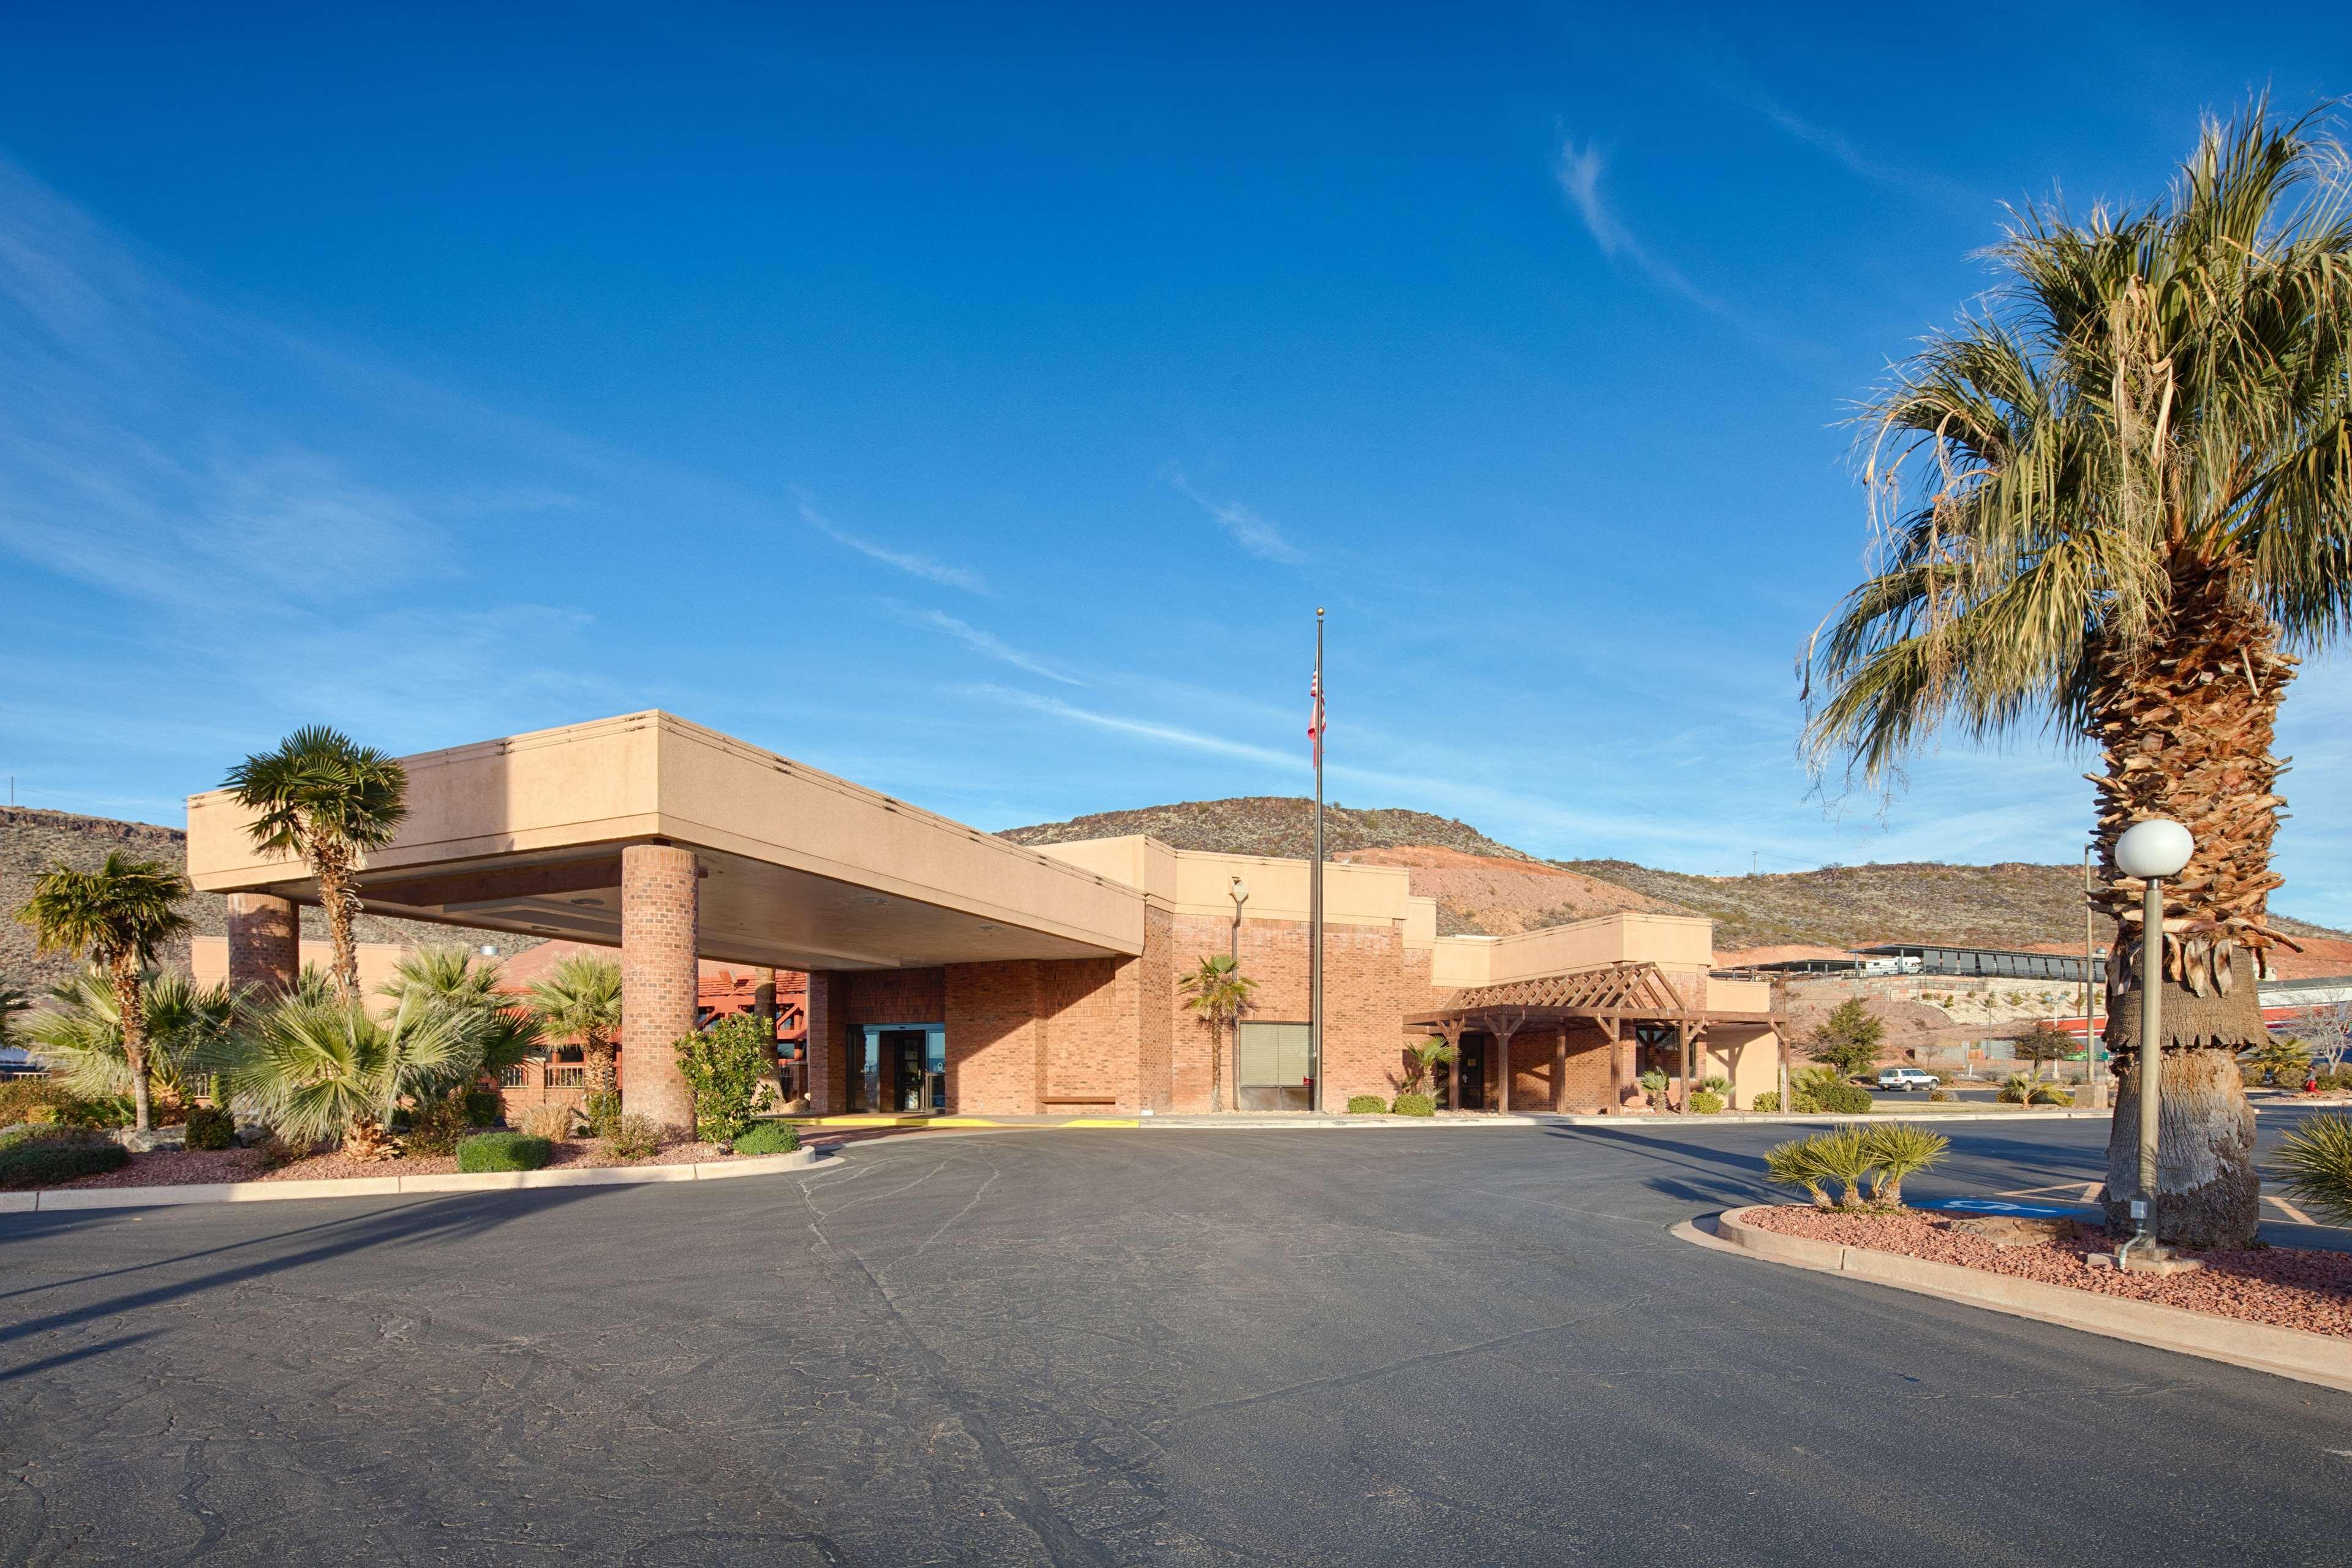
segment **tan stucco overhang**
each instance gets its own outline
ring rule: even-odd
[[[793,969],[874,969],[1013,959],[1132,955],[1142,952],[1145,895],[1139,889],[1011,843],[660,711],[646,711],[405,757],[410,813],[393,846],[369,856],[360,891],[373,913],[618,945],[621,936],[621,851],[630,844],[664,843],[693,850],[701,863],[698,946],[701,957]],[[316,889],[300,863],[261,855],[245,831],[250,816],[223,790],[188,799],[190,879],[206,892],[254,891],[315,902]]]

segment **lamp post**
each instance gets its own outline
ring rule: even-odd
[[[2139,1245],[2144,1256],[2156,1250],[2155,1214],[2158,1188],[2158,1122],[2161,1079],[2161,989],[2164,978],[2162,882],[2184,869],[2194,852],[2194,838],[2181,824],[2162,818],[2136,823],[2117,838],[2114,858],[2119,874],[2144,879],[2142,941],[2138,970],[2142,1004],[2139,1047],[2137,1194],[2130,1204],[2136,1235],[2116,1250],[2119,1266],[2130,1246]]]
[[[1238,979],[1238,940],[1243,920],[1244,909],[1249,896],[1249,889],[1244,878],[1237,874],[1231,877],[1228,889],[1234,907],[1231,935],[1230,961],[1232,977]],[[1239,1112],[1238,1005],[1237,1001],[1233,1007],[1231,1048],[1229,1070],[1229,1089],[1234,1110]]]

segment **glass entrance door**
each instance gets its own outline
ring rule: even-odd
[[[862,1062],[862,1109],[888,1113],[919,1113],[945,1110],[945,1032],[942,1026],[933,1025],[864,1026]]]

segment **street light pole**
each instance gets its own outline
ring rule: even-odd
[[[2095,1014],[2095,917],[2091,900],[2094,886],[2089,848],[2084,850],[2083,876],[2085,899],[2085,942],[2083,974],[2083,1009],[2085,1026],[2085,1084],[2092,1109],[2105,1109],[2106,1101],[2105,1087],[2098,1074],[2098,1043]]]
[[[2138,1051],[2137,1193],[2130,1206],[2136,1234],[2116,1252],[2119,1268],[2131,1247],[2140,1247],[2144,1258],[2157,1251],[2156,1208],[2158,1199],[2162,1033],[2161,990],[2164,979],[2163,881],[2183,870],[2194,852],[2194,838],[2181,824],[2153,818],[2135,825],[2116,839],[2115,858],[2118,873],[2143,879],[2142,936],[2138,970],[2142,1006]]]
[[[1249,896],[1246,882],[1240,875],[1230,878],[1229,894],[1234,905],[1230,950],[1231,977],[1237,980],[1240,974],[1238,967],[1238,940],[1243,920],[1244,907]],[[1229,1063],[1229,1091],[1234,1110],[1239,1112],[1238,999],[1232,1007],[1232,1036]]]

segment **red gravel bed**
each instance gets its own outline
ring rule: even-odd
[[[1793,1205],[1754,1208],[1745,1217],[1762,1229],[1827,1242],[1891,1253],[2223,1317],[2337,1336],[2352,1337],[2352,1254],[2281,1247],[2195,1253],[2205,1266],[2194,1272],[2167,1276],[2130,1274],[2088,1265],[2088,1255],[2109,1250],[2112,1244],[2100,1229],[2087,1228],[2074,1240],[2005,1247],[1952,1227],[1952,1218],[1909,1209],[1888,1215],[1848,1215]]]
[[[364,1178],[450,1173],[458,1170],[455,1155],[409,1155],[384,1161],[362,1161],[336,1152],[318,1153],[272,1170],[258,1150],[235,1149],[224,1151],[166,1150],[134,1155],[117,1170],[58,1184],[74,1189],[183,1185],[223,1183]],[[613,1153],[604,1140],[587,1139],[558,1142],[546,1168],[598,1168],[628,1165],[664,1165],[712,1162],[730,1157],[717,1145],[700,1142],[667,1143],[648,1158],[625,1159]]]

